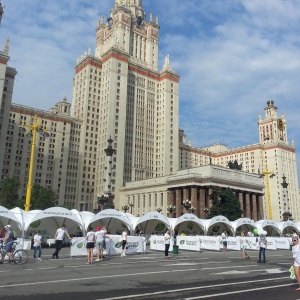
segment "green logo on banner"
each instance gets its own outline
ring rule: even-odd
[[[180,241],[180,245],[182,245],[186,242],[183,240],[182,240]]]
[[[161,223],[160,223],[156,225],[155,230],[156,231],[160,231],[164,230],[165,226],[165,224]]]
[[[115,244],[115,248],[120,248],[122,246],[122,242],[118,242]]]
[[[82,242],[77,244],[77,248],[79,248],[79,249],[83,247],[83,243]]]
[[[30,227],[35,228],[39,227],[41,223],[41,220],[38,220],[30,224]]]

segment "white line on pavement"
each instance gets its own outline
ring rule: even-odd
[[[208,270],[213,269],[213,270],[217,269],[221,269],[236,268],[246,268],[253,267],[257,267],[257,265],[243,265],[239,266],[232,266],[216,267],[206,268],[202,268],[202,270]]]
[[[202,290],[200,289],[214,288],[217,286],[215,285],[210,285],[206,286],[188,288],[182,288],[174,290],[163,290],[165,291],[147,293],[135,295],[129,295],[125,296],[125,295],[118,297],[107,298],[95,299],[96,300],[108,300],[127,299],[131,299],[143,297],[156,295],[160,295],[174,293],[180,293],[185,291]],[[230,286],[239,285],[245,284],[262,282],[280,280],[285,280],[288,278],[284,277],[279,277],[277,278],[272,278],[268,279],[256,280],[240,282],[235,282],[223,284],[218,284],[218,287]],[[295,285],[295,283],[291,284],[288,285]]]
[[[137,273],[127,274],[129,273],[124,274],[110,275],[94,277],[79,278],[75,278],[59,280],[48,281],[34,282],[10,284],[0,286],[0,288],[15,287],[21,286],[38,285],[46,284],[59,283],[77,281],[89,280],[98,279],[110,278],[123,277],[136,276],[145,275],[149,275],[165,273],[172,273],[183,272],[198,271],[198,269],[188,269],[184,270],[177,270],[163,271],[151,272]]]
[[[200,296],[188,298],[183,298],[186,300],[190,300],[207,298],[224,296],[227,295],[238,294],[248,292],[250,292],[262,290],[271,289],[283,287],[294,285],[295,285],[295,283],[292,283],[288,284],[278,285],[258,288],[254,288],[245,290],[229,292],[214,294]]]

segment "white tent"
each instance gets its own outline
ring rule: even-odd
[[[234,233],[231,222],[225,217],[220,215],[218,216],[216,216],[211,219],[206,219],[201,221],[205,224],[205,235],[217,234],[221,234],[225,229],[227,232],[231,232],[234,236]]]
[[[240,235],[243,230],[246,235],[250,231],[252,232],[256,227],[254,221],[248,218],[239,218],[238,220],[234,221],[231,222],[234,233],[234,235]]]
[[[285,234],[289,234],[293,233],[294,229],[297,233],[299,231],[297,226],[293,221],[287,220],[289,221],[278,222],[276,223],[280,230],[280,234],[281,236]]]
[[[202,220],[197,217],[196,215],[192,214],[185,214],[177,218],[169,218],[169,221],[171,225],[172,230],[175,231],[175,230],[180,233],[183,232],[190,235],[203,235],[204,233],[205,226]]]
[[[258,230],[259,233],[263,231],[266,231],[268,236],[280,236],[281,232],[281,231],[277,224],[272,220],[260,220],[256,222],[255,221],[255,225]]]
[[[143,233],[147,235],[152,234],[163,234],[166,230],[168,227],[170,230],[170,223],[167,217],[160,213],[156,211],[151,212],[147,213],[141,217],[140,218],[135,225],[134,230],[138,227],[139,228],[143,231]]]
[[[2,206],[0,206],[0,222],[1,230],[4,229],[4,226],[9,224],[12,228],[12,230],[16,231],[18,234],[19,235],[21,234],[22,226],[17,217],[15,216],[13,212]]]
[[[135,234],[134,229],[137,229],[136,226],[137,223],[140,218],[141,217],[137,217],[129,213],[125,213],[125,214],[127,217],[132,227],[133,232],[130,234],[134,235]]]
[[[68,233],[71,234],[77,232],[78,226],[82,226],[81,221],[77,218],[75,214],[69,210],[65,208],[59,207],[53,207],[42,211],[38,213],[33,213],[36,215],[30,220],[30,224],[25,224],[25,230],[29,233],[35,232],[37,229],[41,231],[41,236],[48,238],[54,238],[56,232],[58,228],[59,228],[64,224],[66,225]]]
[[[95,215],[94,213],[87,211],[79,211],[75,209],[71,209],[72,213],[81,221],[81,225],[80,230],[82,234],[82,236],[85,236],[89,225],[91,222],[91,221]]]
[[[119,211],[114,209],[106,209],[97,213],[91,220],[89,226],[91,226],[95,229],[98,226],[103,227],[101,226],[106,226],[107,231],[113,234],[121,234],[124,229],[127,228],[132,234],[132,225],[129,220],[125,213]]]

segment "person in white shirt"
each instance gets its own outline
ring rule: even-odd
[[[126,255],[125,256],[126,249],[128,246],[128,236],[127,229],[125,229],[122,233],[122,250],[121,257],[125,257]]]
[[[103,226],[100,230],[95,233],[96,240],[97,258],[95,261],[98,262],[98,261],[102,261],[103,257],[103,252],[105,248],[105,238],[109,238],[110,237],[106,235],[107,232],[105,227]]]
[[[37,230],[35,235],[34,236],[33,240],[34,240],[33,248],[34,250],[34,254],[33,254],[35,261],[36,259],[36,254],[38,251],[38,260],[41,261],[42,245],[41,246],[42,242],[42,237],[39,230]]]
[[[299,285],[299,287],[294,290],[299,291],[300,291],[300,249],[299,240],[298,236],[294,236],[292,239],[293,246],[292,249],[293,257],[294,261],[293,264],[296,278]]]
[[[266,255],[265,255],[267,244],[267,240],[265,234],[267,233],[264,233],[260,234],[260,236],[258,240],[259,254],[259,261],[258,259],[257,263],[265,263],[266,261]]]
[[[60,227],[62,228],[57,229],[57,231],[55,235],[56,245],[56,249],[52,256],[53,260],[56,256],[56,259],[58,259],[58,254],[61,249],[63,244],[63,240],[65,235],[70,239],[71,239],[66,229],[66,225],[64,224]]]
[[[249,248],[251,248],[250,244],[245,235],[244,231],[241,232],[240,242],[240,246],[242,250],[242,256],[243,260],[248,259],[250,259],[250,257],[247,253],[246,251],[247,245],[248,243]]]
[[[86,241],[87,241],[86,245],[87,251],[87,264],[92,264],[93,260],[93,252],[95,244],[96,239],[95,236],[95,232],[94,232],[92,227],[90,227],[86,236]]]
[[[170,231],[171,230],[167,229],[165,235],[164,233],[165,249],[165,258],[169,258],[168,254],[169,250],[171,237],[170,235]]]
[[[227,236],[228,238],[227,233],[227,232],[228,231],[224,230],[221,236],[223,245],[223,250],[226,251],[227,251]]]

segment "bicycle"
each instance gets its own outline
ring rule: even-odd
[[[21,243],[19,242],[14,242],[11,250],[10,251],[11,255],[12,253],[12,261],[16,264],[22,264],[26,263],[28,259],[28,254],[26,250],[20,249],[16,250],[16,246]],[[5,257],[3,257],[5,249],[5,247],[3,242],[1,239],[0,244],[0,260],[3,261]]]

